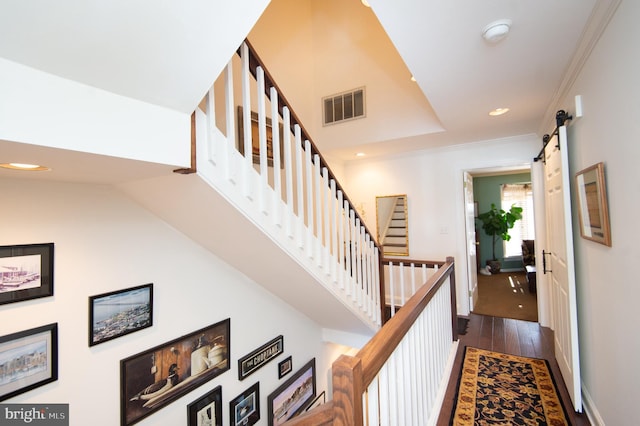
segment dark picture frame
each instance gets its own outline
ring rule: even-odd
[[[249,426],[255,424],[260,418],[260,405],[259,382],[257,382],[235,398],[229,402],[230,410],[230,426]]]
[[[604,163],[600,162],[576,173],[576,188],[579,211],[580,229],[581,237],[610,247],[612,245],[608,209],[604,168]]]
[[[153,282],[142,285],[105,293],[89,297],[89,347],[153,326]]]
[[[284,346],[283,335],[280,335],[248,354],[242,357],[238,361],[238,379],[243,380],[284,352]]]
[[[292,371],[292,356],[290,356],[278,363],[278,378],[280,379],[288,374]]]
[[[308,362],[284,383],[268,396],[267,402],[268,410],[268,426],[276,426],[280,425],[304,411],[311,401],[315,400],[316,394],[316,370],[315,357]]]
[[[54,261],[54,243],[44,243],[42,244],[31,244],[0,246],[0,305],[45,297],[52,296],[54,288],[54,275],[53,271]]]
[[[197,400],[189,404],[187,408],[188,416],[188,426],[222,426],[222,386],[218,386]]]
[[[121,396],[121,425],[132,425],[143,419],[182,396],[230,369],[230,319],[226,319],[122,360],[120,364]]]
[[[326,395],[325,391],[322,391],[307,407],[304,411],[309,411],[319,406],[323,405],[326,401]]]
[[[0,384],[0,402],[57,380],[58,376],[58,330],[57,323],[53,323],[34,328],[6,335],[0,337],[0,365],[4,365],[3,372],[4,379]],[[19,368],[12,367],[12,365],[19,366]]]
[[[258,114],[251,110],[251,123],[252,145],[252,155],[253,163],[258,164],[260,163],[260,150]],[[267,162],[268,166],[273,167],[273,157],[274,159],[272,128],[272,119],[268,117],[266,119],[266,128]],[[244,155],[244,128],[243,107],[238,105],[237,110],[238,136],[238,149],[241,154]],[[284,168],[284,161],[283,126],[279,124],[280,154],[280,169]]]

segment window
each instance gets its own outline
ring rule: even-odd
[[[522,252],[521,247],[522,240],[530,239],[534,239],[533,193],[530,183],[521,183],[517,184],[503,184],[501,188],[501,208],[507,212],[513,204],[523,209],[522,214],[523,218],[515,223],[513,228],[508,232],[511,238],[509,241],[504,241],[504,257],[521,256]]]

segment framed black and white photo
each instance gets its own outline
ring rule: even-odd
[[[153,283],[147,284],[126,289],[101,294],[89,297],[89,346],[95,345],[153,326]]]
[[[10,398],[54,381],[58,380],[58,347],[57,322],[46,325],[6,335],[0,337],[0,365],[1,369],[0,384],[0,401]]]
[[[257,382],[231,401],[230,402],[230,416],[231,426],[249,426],[255,424],[260,418],[260,407],[259,382]]]
[[[222,390],[221,386],[218,386],[197,400],[188,405],[187,409],[188,413],[188,426],[222,426]]]
[[[54,280],[53,268],[54,244],[49,242],[42,244],[35,244],[0,246],[0,304],[6,304],[44,297],[53,296]]]
[[[120,364],[121,386],[121,425],[126,426],[134,424],[191,391],[230,369],[229,355],[230,351],[230,319],[226,319],[122,360]]]
[[[268,426],[276,426],[280,425],[304,411],[309,404],[316,398],[316,378],[315,357],[308,362],[290,378],[269,395],[267,400],[268,410]]]

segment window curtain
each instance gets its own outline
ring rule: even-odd
[[[521,256],[521,246],[522,240],[530,239],[534,239],[533,195],[532,188],[530,183],[517,183],[515,184],[505,184],[501,185],[501,208],[507,212],[514,204],[523,209],[522,214],[523,218],[515,223],[513,228],[508,232],[511,238],[509,241],[504,241],[504,257]]]

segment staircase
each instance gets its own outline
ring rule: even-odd
[[[396,197],[389,224],[381,241],[383,248],[385,254],[407,254],[406,250],[408,239],[408,231],[407,227],[405,197]]]

